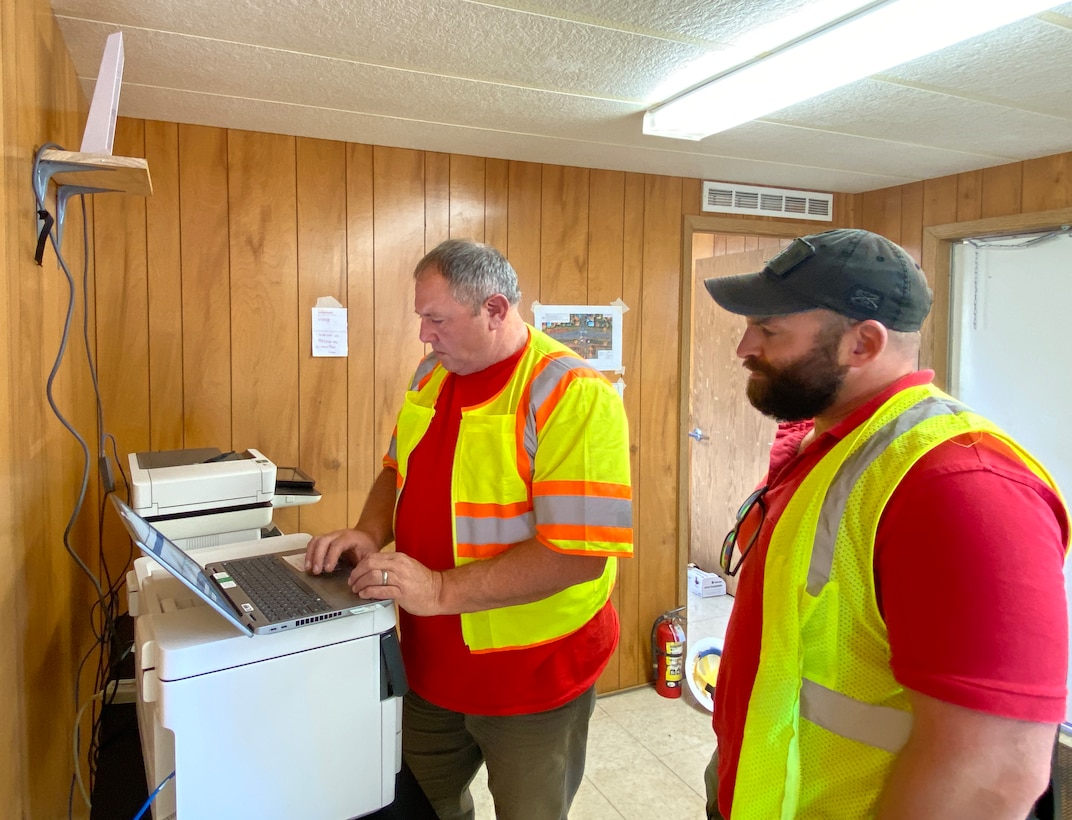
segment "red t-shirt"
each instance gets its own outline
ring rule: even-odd
[[[995,715],[1030,721],[1058,723],[1064,719],[1068,634],[1063,574],[1066,517],[1059,498],[1023,464],[1003,452],[1001,444],[986,436],[960,436],[933,449],[911,468],[891,497],[880,519],[875,546],[876,589],[889,636],[893,676],[904,686],[934,698]],[[719,807],[726,817],[730,812],[746,713],[760,658],[763,572],[770,536],[795,489],[826,453],[897,391],[930,382],[934,373],[923,371],[906,376],[798,453],[799,444],[812,427],[811,421],[781,425],[771,452],[766,499],[768,511],[758,540],[741,569],[716,690],[713,722],[719,745]],[[752,515],[739,536],[747,538]]]
[[[560,639],[533,647],[475,654],[463,642],[459,615],[415,616],[399,610],[401,647],[410,687],[425,700],[447,709],[468,714],[498,715],[525,714],[555,709],[575,698],[595,683],[617,645],[620,622],[610,601],[584,627]],[[437,572],[454,568],[450,498],[451,476],[462,408],[484,403],[505,387],[525,348],[514,356],[477,373],[461,376],[449,373],[442,386],[431,425],[411,455],[396,517],[395,534],[397,549]]]

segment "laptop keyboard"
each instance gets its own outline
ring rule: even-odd
[[[272,623],[289,620],[328,611],[330,607],[317,595],[300,584],[293,574],[272,555],[264,555],[221,563],[231,577]]]

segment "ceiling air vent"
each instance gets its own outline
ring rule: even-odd
[[[814,220],[833,221],[832,209],[833,195],[827,193],[769,188],[718,182],[703,182],[702,212],[782,216]]]

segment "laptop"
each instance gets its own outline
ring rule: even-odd
[[[133,541],[145,553],[160,563],[192,591],[247,636],[273,633],[360,613],[391,602],[383,599],[362,599],[352,592],[347,583],[351,567],[342,563],[334,572],[313,576],[304,571],[304,549],[284,551],[208,564],[203,568],[186,552],[177,546],[113,493],[111,499]]]

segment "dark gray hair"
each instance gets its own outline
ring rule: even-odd
[[[510,305],[516,306],[520,302],[521,296],[516,273],[504,255],[492,246],[465,239],[451,239],[441,243],[423,257],[414,269],[414,279],[418,279],[425,272],[434,269],[447,280],[451,295],[460,304],[469,304],[476,315],[484,301],[498,293],[506,297]]]

